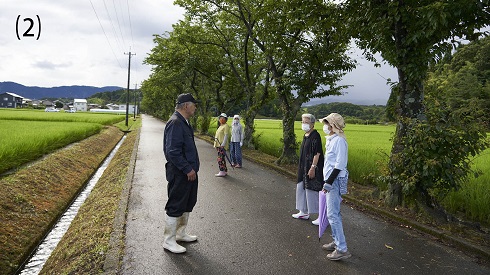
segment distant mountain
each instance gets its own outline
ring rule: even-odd
[[[114,86],[99,87],[87,86],[63,86],[47,88],[45,87],[30,86],[26,86],[13,82],[0,82],[0,93],[11,92],[19,95],[25,98],[33,99],[54,98],[87,98],[96,93],[103,92],[120,90],[125,88]]]

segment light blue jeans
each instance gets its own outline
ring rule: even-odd
[[[340,181],[338,177],[333,183],[330,191],[326,193],[327,211],[327,217],[331,226],[332,236],[336,245],[336,249],[342,252],[347,251],[347,246],[343,229],[341,212],[340,209],[342,198],[340,190]]]

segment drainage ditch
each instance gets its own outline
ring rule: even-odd
[[[91,178],[85,187],[76,198],[42,241],[28,260],[19,273],[22,275],[30,275],[39,274],[47,260],[58,244],[61,239],[64,235],[83,204],[93,189],[124,141],[127,135],[124,135]]]

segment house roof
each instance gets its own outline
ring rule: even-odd
[[[74,103],[78,102],[81,103],[87,103],[87,100],[85,99],[74,99]]]
[[[21,96],[14,93],[8,92],[6,92],[4,93],[15,97],[21,98],[25,98]]]

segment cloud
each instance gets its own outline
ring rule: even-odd
[[[58,68],[67,68],[72,66],[72,62],[63,63],[59,64],[56,64],[46,60],[42,61],[39,61],[34,63],[33,66],[39,68],[43,69],[54,70]]]
[[[150,0],[130,1],[124,0],[102,1],[92,0],[88,1],[28,0],[1,0],[0,19],[0,81],[14,81],[27,86],[49,87],[67,85],[116,86],[127,87],[128,52],[136,53],[131,60],[131,73],[130,86],[133,87],[149,77],[151,73],[151,66],[144,65],[143,61],[155,46],[153,42],[153,34],[161,34],[172,30],[172,25],[183,19],[184,9],[174,5],[172,0]],[[338,101],[357,101],[381,104],[385,104],[389,94],[389,88],[382,77],[396,79],[396,71],[388,66],[380,68],[374,68],[373,64],[362,59],[360,52],[353,49],[354,58],[359,59],[360,66],[344,77],[340,84],[354,85],[345,90],[346,95],[328,98]],[[38,14],[42,23],[42,32],[39,40],[24,38],[18,40],[16,34],[16,18],[19,16],[35,18]]]
[[[153,34],[159,34],[171,30],[173,24],[183,17],[183,9],[174,6],[172,0],[141,0],[137,2],[124,0],[102,1],[68,1],[44,0],[31,1],[21,0],[2,0],[0,14],[0,81],[14,81],[29,86],[51,87],[65,85],[126,86],[127,80],[128,52],[137,53],[131,59],[131,86],[148,78],[152,67],[142,64],[144,59],[154,46],[153,41]],[[18,41],[16,33],[16,17],[21,16],[19,23],[20,32],[25,31],[27,22],[23,22],[22,18],[34,18],[39,15],[42,25],[42,31],[39,40],[22,37]]]

